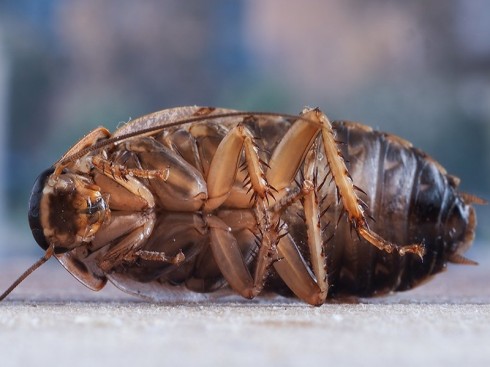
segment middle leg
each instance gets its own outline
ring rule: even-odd
[[[263,287],[272,263],[277,257],[277,244],[280,238],[281,229],[279,218],[269,210],[270,201],[273,200],[272,187],[268,184],[265,173],[266,164],[259,156],[258,148],[254,141],[254,137],[246,125],[254,121],[252,115],[244,118],[243,123],[231,129],[220,143],[212,159],[207,177],[208,198],[204,206],[204,211],[209,213],[220,207],[227,199],[236,180],[240,159],[244,156],[244,168],[247,173],[246,184],[251,192],[251,204],[255,217],[255,230],[259,243],[253,276],[250,275],[247,264],[239,250],[237,242],[233,237],[214,216],[208,215],[207,221],[209,226],[211,247],[216,261],[223,275],[230,285],[239,293],[248,298],[252,298],[259,294]]]

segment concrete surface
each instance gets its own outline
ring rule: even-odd
[[[173,299],[163,304],[149,303],[125,294],[111,286],[98,293],[92,292],[80,285],[54,260],[35,272],[0,305],[0,366],[96,366],[101,365],[134,366],[305,366],[426,366],[490,366],[490,250],[473,251],[470,256],[480,262],[480,266],[454,266],[424,286],[411,291],[380,298],[362,300],[358,303],[328,304],[318,308],[311,307],[294,300],[272,297],[249,302],[232,296],[198,302],[192,302]],[[0,289],[4,290],[32,261],[19,260],[0,263]]]

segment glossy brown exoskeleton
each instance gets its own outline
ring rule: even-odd
[[[100,290],[108,279],[124,291],[153,299],[163,299],[168,288],[176,287],[198,292],[209,292],[227,286],[246,298],[258,296],[264,288],[282,294],[291,292],[304,301],[316,305],[323,304],[329,294],[367,296],[411,288],[444,268],[447,262],[472,263],[461,255],[473,241],[476,220],[472,203],[481,203],[480,199],[457,191],[458,179],[447,174],[440,165],[402,139],[350,122],[331,122],[317,109],[304,110],[301,116],[239,112],[215,108],[182,107],[157,112],[134,120],[112,134],[104,128],[95,129],[67,152],[56,164],[37,178],[30,201],[29,222],[35,239],[46,252],[39,265],[53,254],[67,270],[90,289]]]

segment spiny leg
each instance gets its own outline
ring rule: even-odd
[[[406,246],[400,246],[385,240],[369,228],[365,215],[362,202],[357,195],[352,181],[337,143],[332,125],[325,115],[318,109],[306,110],[302,115],[303,119],[299,119],[295,122],[275,149],[270,161],[270,168],[267,174],[268,182],[283,194],[295,176],[299,167],[319,132],[320,133],[326,158],[341,201],[350,222],[359,235],[378,248],[387,252],[397,251],[401,255],[408,253],[414,253],[421,257],[424,253],[424,247],[419,244],[413,244]]]
[[[320,290],[319,297],[324,302],[327,296],[328,290],[325,247],[323,243],[321,229],[321,212],[319,202],[317,195],[317,168],[316,164],[317,160],[316,149],[311,149],[305,159],[304,168],[304,173],[305,181],[311,184],[315,188],[305,195],[302,201],[304,210],[305,222],[307,230],[307,240],[310,256],[311,265]]]
[[[210,212],[219,207],[228,197],[232,189],[236,179],[238,171],[238,166],[243,151],[245,154],[245,162],[247,173],[247,184],[254,193],[253,198],[259,197],[266,199],[272,188],[267,182],[262,167],[264,163],[258,155],[258,148],[254,141],[254,137],[250,131],[245,125],[255,118],[251,116],[244,118],[244,122],[229,131],[220,143],[214,155],[210,165],[206,181],[208,193],[208,198],[204,206],[204,211]]]
[[[232,288],[245,298],[253,298],[256,294],[254,290],[252,277],[240,250],[236,239],[231,232],[229,227],[219,218],[213,215],[209,215],[204,219],[209,227],[210,237],[210,246],[217,265],[224,277]]]
[[[313,305],[320,305],[325,302],[328,292],[328,287],[326,263],[326,258],[320,222],[322,214],[320,210],[320,204],[316,193],[323,184],[318,185],[317,178],[316,162],[317,158],[316,150],[312,148],[306,156],[302,176],[304,176],[300,188],[289,188],[284,196],[271,207],[271,212],[279,216],[296,201],[300,200],[305,211],[301,216],[306,225],[307,243],[309,248],[311,268],[302,257],[296,244],[291,236],[286,232],[281,235],[277,244],[278,258],[273,264],[280,277],[295,294],[299,298]]]
[[[280,277],[298,298],[312,305],[319,306],[325,302],[326,292],[322,291],[319,286],[305,261],[299,251],[297,245],[289,234],[280,238],[277,246],[278,252],[278,259],[273,265]]]
[[[231,130],[218,149],[215,156],[220,160],[222,155],[235,166],[239,162],[242,146],[245,152],[245,165],[249,179],[247,183],[253,191],[254,207],[260,241],[253,280],[253,287],[250,288],[250,278],[242,259],[235,247],[229,254],[234,253],[232,265],[230,261],[223,271],[225,277],[227,272],[232,275],[231,269],[242,272],[240,288],[243,295],[256,296],[262,289],[272,263],[280,275],[297,296],[312,304],[322,304],[325,300],[328,289],[326,277],[325,258],[320,231],[318,202],[312,181],[315,157],[310,158],[306,174],[310,180],[305,180],[299,190],[291,190],[292,183],[307,153],[319,131],[318,125],[296,123],[288,132],[285,138],[279,144],[268,167],[267,178],[263,173],[262,164],[251,134],[245,127],[240,126]],[[280,219],[282,212],[294,202],[301,199],[306,200],[306,216],[313,218],[306,223],[309,228],[309,240],[317,283],[298,251],[297,246],[284,228]],[[213,178],[212,172],[223,172],[219,165],[212,160],[208,181]],[[236,177],[229,174],[227,187],[216,187],[226,194]],[[223,196],[222,200],[227,199],[223,194],[216,195],[208,182],[208,189],[210,200],[217,196]],[[278,191],[273,187],[277,184],[282,191],[277,201],[271,191]],[[224,177],[217,177],[214,181],[225,182]],[[221,260],[226,258],[225,253],[219,253]],[[282,256],[278,251],[278,245],[282,248]],[[226,149],[229,144],[233,149]],[[268,180],[275,182],[272,186]]]
[[[313,273],[302,257],[292,237],[288,234],[280,238],[278,246],[279,259],[274,266],[279,275],[292,291],[301,299],[313,305],[319,305],[324,303],[328,293],[328,287],[325,250],[323,244],[320,221],[321,215],[317,193],[316,163],[317,159],[316,150],[311,148],[320,130],[319,124],[311,121],[315,116],[314,110],[303,114],[304,119],[297,120],[287,132],[274,151],[270,161],[270,167],[267,173],[267,181],[279,191],[277,200],[270,208],[271,212],[279,215],[296,200],[301,199],[304,210],[304,216],[302,216],[307,228],[307,240]],[[303,166],[301,189],[290,189],[302,164]]]
[[[413,253],[422,258],[425,250],[422,244],[413,244],[401,246],[392,243],[384,239],[369,228],[363,207],[363,203],[356,194],[354,184],[346,166],[345,161],[338,147],[334,131],[330,122],[326,116],[317,109],[312,111],[314,113],[313,118],[317,120],[321,127],[321,135],[323,143],[323,147],[329,167],[343,206],[347,214],[350,223],[360,236],[379,249],[390,253],[395,250],[402,256],[408,253]]]
[[[253,277],[249,276],[248,269],[240,252],[236,241],[221,228],[214,219],[210,219],[211,247],[224,276],[235,290],[246,297],[254,297],[260,293],[274,258],[277,258],[277,242],[280,236],[281,227],[278,220],[273,221],[269,209],[269,197],[273,189],[267,182],[263,168],[264,162],[260,159],[253,135],[245,125],[254,119],[250,116],[244,119],[244,123],[232,128],[220,143],[212,160],[207,178],[208,198],[204,206],[204,212],[211,212],[222,204],[227,198],[236,180],[239,161],[243,152],[248,177],[247,184],[252,192],[253,208],[257,224],[260,240]]]
[[[325,263],[325,255],[321,235],[321,231],[318,225],[321,216],[316,198],[316,180],[303,180],[301,187],[291,186],[283,197],[272,205],[268,210],[273,222],[277,222],[276,233],[270,237],[275,239],[271,253],[261,257],[270,261],[281,278],[297,297],[312,305],[320,305],[324,303],[328,292]],[[301,255],[298,247],[287,230],[287,226],[280,219],[285,210],[298,201],[306,202],[304,219],[309,227],[308,236],[308,243],[312,252],[311,260],[318,264],[314,268],[314,275]],[[263,279],[256,275],[255,280]],[[312,220],[306,220],[307,215]],[[268,248],[262,245],[261,249]]]

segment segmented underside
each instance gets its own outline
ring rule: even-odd
[[[330,294],[342,294],[367,295],[411,288],[429,275],[440,271],[445,264],[444,253],[445,240],[443,235],[446,219],[456,197],[452,183],[437,164],[402,140],[353,123],[335,122],[334,126],[354,184],[365,192],[360,194],[369,209],[369,225],[387,240],[401,244],[424,242],[427,252],[422,263],[418,257],[410,255],[404,257],[380,251],[357,236],[351,229],[337,196],[335,185],[330,181],[329,170],[321,153],[321,143],[319,138],[311,149],[318,149],[318,167],[315,180],[321,202],[323,238],[326,249]],[[162,284],[181,284],[194,291],[208,292],[226,285],[213,258],[204,226],[201,213],[180,213],[158,210],[158,218],[153,233],[145,246],[146,251],[163,251],[171,256],[182,249],[186,257],[185,262],[179,266],[168,264],[154,264],[150,260],[118,268],[109,278],[130,292],[153,292]],[[235,125],[236,120],[217,123],[204,124],[194,127],[191,154],[183,154],[185,159],[201,171],[204,177],[213,153],[229,127]],[[253,270],[258,243],[252,210],[230,208],[225,204],[214,212],[231,227],[245,257]],[[273,150],[290,125],[290,121],[279,118],[272,122],[259,119],[250,123],[249,129],[256,135],[262,161],[267,162]],[[283,215],[283,220],[305,259],[309,258],[306,241],[306,231],[301,202],[296,202]],[[176,152],[189,151],[188,128],[169,128],[160,140]],[[272,268],[267,288],[280,293],[289,293]],[[244,174],[239,174],[236,184],[237,190],[246,187]],[[184,243],[174,240],[183,237],[188,240]],[[295,181],[301,182],[302,176],[299,172]],[[151,287],[143,286],[150,283]]]

